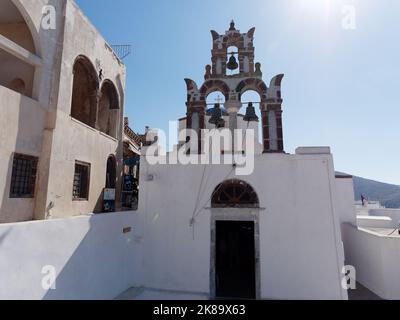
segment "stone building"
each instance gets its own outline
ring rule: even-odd
[[[15,222],[36,219],[56,218],[102,211],[103,188],[116,188],[117,208],[120,193],[123,152],[123,125],[125,74],[125,66],[98,32],[72,0],[1,0],[0,5],[0,111],[0,222]]]
[[[124,118],[124,119],[123,154],[124,165],[123,176],[121,204],[123,209],[136,209],[138,201],[139,168],[140,162],[141,148],[145,140],[145,136],[138,134],[131,129],[128,118]]]

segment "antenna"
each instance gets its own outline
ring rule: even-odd
[[[120,60],[122,60],[124,59],[131,54],[131,50],[132,46],[130,45],[111,45],[112,48],[115,53],[116,53]]]

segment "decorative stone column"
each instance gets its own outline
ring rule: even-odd
[[[260,106],[262,125],[263,143],[263,147],[264,153],[270,150],[270,143],[269,124],[269,120],[267,108],[267,104],[265,102],[261,102]]]
[[[202,149],[201,136],[201,130],[205,128],[205,117],[206,105],[205,101],[196,101],[188,103],[187,120],[187,129],[191,129],[195,130],[198,136],[198,141],[197,150],[191,150],[191,153],[200,153]],[[187,140],[192,139],[188,135]]]
[[[283,132],[282,121],[282,111],[283,110],[279,109],[275,111],[276,117],[277,140],[278,148],[278,152],[284,152]]]
[[[242,105],[240,101],[231,99],[225,102],[225,108],[229,116],[229,128],[231,132],[232,140],[232,152],[236,151],[235,150],[234,145],[235,147],[234,134],[234,130],[238,128],[237,121],[237,115]]]
[[[243,53],[239,54],[239,73],[243,73],[245,69],[244,62],[245,60],[243,54],[241,54]]]
[[[98,130],[100,129],[99,126],[98,120],[99,116],[99,103],[102,95],[100,90],[96,90],[91,92],[90,97],[90,117],[89,122],[90,120],[90,126]]]
[[[260,107],[262,116],[263,145],[264,149],[264,153],[283,153],[284,151],[283,137],[282,118],[282,114],[281,103],[271,102],[262,102]]]

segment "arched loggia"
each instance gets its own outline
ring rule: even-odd
[[[38,55],[36,42],[37,38],[36,32],[26,12],[20,10],[23,6],[16,0],[2,0],[0,3],[0,34],[18,46],[28,51],[34,55]],[[34,66],[22,60],[17,56],[0,48],[0,85],[1,85],[28,97],[33,97],[35,74],[36,70]],[[19,4],[17,7],[15,4]]]
[[[102,85],[100,92],[101,92],[101,97],[99,101],[98,112],[98,126],[99,130],[108,135],[112,137],[117,138],[117,134],[119,121],[119,110],[120,110],[118,93],[116,88],[112,81],[108,80],[105,80]]]
[[[75,61],[73,68],[73,87],[72,92],[71,115],[74,118],[92,127],[96,126],[99,81],[96,70],[90,60],[84,56],[79,56]]]

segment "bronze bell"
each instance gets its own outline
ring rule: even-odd
[[[258,116],[256,114],[254,106],[253,108],[253,103],[250,102],[248,105],[248,107],[246,109],[246,113],[243,119],[248,122],[253,121],[258,121]]]
[[[209,121],[210,124],[214,124],[217,128],[224,127],[225,123],[225,122],[222,117],[222,112],[219,103],[216,103],[212,111],[212,115]]]
[[[234,54],[232,54],[227,64],[227,68],[230,70],[236,70],[239,66],[237,62],[236,58]]]

